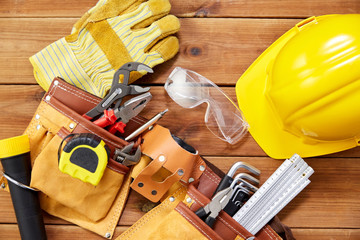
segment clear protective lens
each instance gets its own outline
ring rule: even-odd
[[[165,88],[169,95],[176,103],[185,108],[193,108],[203,103],[207,103],[208,107],[205,116],[205,121],[206,125],[211,132],[219,138],[232,144],[234,144],[240,140],[247,131],[249,125],[243,120],[241,112],[235,104],[218,86],[206,78],[192,71],[178,67],[176,67],[168,78],[165,84]]]
[[[206,89],[202,87],[201,80],[202,76],[194,72],[178,67],[176,67],[172,72],[168,78],[165,84],[165,88],[171,98],[177,103],[181,106],[185,108],[193,108],[204,102],[204,95],[206,100]],[[194,77],[201,81],[193,81]]]

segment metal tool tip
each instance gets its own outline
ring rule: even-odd
[[[143,64],[141,66],[140,64],[137,68],[137,72],[138,71],[144,70],[149,73],[153,73],[153,72],[152,68],[149,67]]]
[[[163,115],[167,112],[168,112],[168,109],[166,109],[160,113]]]

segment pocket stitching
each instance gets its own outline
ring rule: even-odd
[[[132,121],[137,123],[139,124],[143,124],[146,122],[141,119],[138,119],[135,115],[135,117],[131,119]]]
[[[92,98],[80,92],[76,92],[73,90],[69,88],[65,85],[60,84],[57,86],[55,87],[59,87],[59,88],[64,90],[65,91],[82,99],[86,101],[94,104],[98,104],[99,103],[96,100],[98,99]]]
[[[205,204],[198,199],[192,192],[188,192],[188,195],[201,204],[201,206],[205,206]]]
[[[197,224],[193,222],[190,218],[186,216],[182,210],[178,209],[177,208],[177,212],[178,212],[185,218],[190,222],[191,222],[194,227],[198,230],[209,239],[214,239],[207,235],[206,232],[200,228]]]
[[[61,130],[60,132],[61,128],[57,133],[58,136],[62,139],[63,139],[69,135],[65,135],[65,132],[64,134]]]
[[[118,173],[120,173],[124,175],[127,173],[122,171],[121,171],[112,167],[113,166],[107,166],[108,168]]]
[[[210,169],[206,168],[205,171],[209,173],[209,174],[213,176],[213,180],[214,179],[218,182],[220,182],[220,178],[214,173],[208,170]]]
[[[69,93],[85,100],[91,103],[98,104],[98,102],[97,102],[99,99],[90,96],[80,92],[76,92],[76,91],[70,88],[62,82],[61,81],[57,81],[59,82],[58,85],[53,85],[51,90],[52,92],[53,93],[49,92],[47,93],[52,97],[55,93],[55,92],[58,87]],[[78,95],[77,94],[84,96],[85,97],[81,97]],[[90,99],[94,102],[92,102],[88,99]]]
[[[115,214],[113,214],[112,219],[111,219],[107,228],[106,232],[110,232],[111,230],[112,234],[111,235],[113,234],[114,228],[111,227],[116,219],[116,216],[118,216],[120,211],[121,211],[121,206],[124,206],[124,203],[126,199],[126,197],[124,197],[128,194],[123,194],[119,200],[119,201],[116,207]],[[122,190],[122,187],[126,184],[127,186],[129,179],[126,179],[126,183],[123,182],[123,185],[120,187],[119,192],[123,191]]]
[[[48,96],[49,95],[52,97],[55,93],[55,92],[57,88],[59,86],[54,84],[52,90],[51,88],[51,92],[48,92]]]
[[[216,184],[218,185],[220,181],[217,177],[216,179],[213,174],[206,168],[204,172],[205,175],[209,177],[208,178]]]
[[[270,229],[269,230],[269,225],[266,225],[265,229],[264,227],[264,232],[268,235],[270,239],[278,239]]]
[[[98,98],[87,95],[81,92],[76,91],[70,88],[65,84],[61,82],[58,85],[53,87],[54,92],[52,93],[51,94],[52,97],[55,93],[56,88],[58,88],[63,89],[63,90],[88,102],[92,103],[96,105],[99,103],[99,99]],[[145,121],[136,117],[132,118],[133,121],[140,124],[144,124],[145,122]]]
[[[219,216],[217,217],[225,224],[229,227],[234,230],[234,232],[243,237],[243,238],[247,238],[237,230],[234,228],[227,222],[222,218]],[[199,203],[200,203],[202,207],[206,205],[198,199],[192,192],[188,192],[189,197],[190,196]]]
[[[128,239],[135,233],[136,233],[139,228],[140,228],[150,220],[156,214],[160,212],[161,212],[162,209],[168,206],[171,202],[169,201],[163,205],[160,204],[158,209],[150,214],[151,213],[149,213],[142,218],[137,222],[142,223],[135,227],[132,232],[131,229],[129,229],[131,234],[127,236],[129,237],[125,238]],[[181,193],[185,191],[185,189],[184,187],[180,187],[173,195],[175,197],[179,196]],[[125,232],[124,236],[126,236],[126,233],[129,233],[127,232]]]
[[[62,113],[62,114],[66,116],[75,122],[80,125],[85,129],[90,132],[96,135],[97,134],[93,132],[93,131],[89,129],[81,123],[76,121],[74,118],[65,113],[59,109],[49,101],[48,104],[50,105],[58,111]],[[122,146],[112,141],[105,137],[101,137],[116,147],[121,148],[122,148]]]
[[[40,149],[38,154],[36,155],[34,159],[36,159],[39,155],[44,149],[45,147],[45,143],[47,142],[44,141]],[[46,137],[50,132],[47,130]],[[52,140],[50,138],[50,141],[48,143]],[[46,129],[45,126],[44,128]]]
[[[37,122],[39,126],[41,124],[42,127],[47,131],[46,136],[49,132],[49,128],[48,130],[45,126],[44,127],[40,120],[36,120],[38,121],[34,121],[29,125],[32,125],[28,127],[31,128],[30,132],[28,134],[29,136],[33,135],[33,134],[35,130],[35,126]],[[43,105],[41,105],[41,106],[37,112],[40,116],[43,115],[43,114],[45,110],[45,106]],[[36,156],[34,156],[34,161],[37,158],[44,148],[45,146],[45,141],[44,141]],[[29,139],[29,142],[32,141],[30,137]]]
[[[61,82],[58,83],[60,84],[53,86],[52,91],[52,92],[47,93],[52,97],[55,93],[57,88],[63,89],[65,91],[86,101],[90,103],[92,103],[96,105],[99,103],[99,99],[74,90],[70,88],[65,84]],[[139,118],[135,117],[131,120],[139,124],[144,124],[145,122],[145,121]],[[79,125],[83,126],[82,124]]]
[[[35,126],[36,122],[39,122],[39,120],[35,121],[36,120],[35,118],[36,114],[40,114],[39,115],[43,113],[44,109],[44,105],[40,105],[40,108],[36,111],[35,115],[30,123],[29,128],[28,126],[29,132],[27,133],[29,136],[33,135],[33,134],[35,130],[34,124]]]
[[[235,230],[233,231],[242,237],[242,238],[246,239],[246,237],[232,226],[221,217],[219,216],[218,218],[226,225],[233,230]]]

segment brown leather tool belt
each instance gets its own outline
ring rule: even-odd
[[[111,237],[126,201],[128,190],[126,190],[130,183],[132,188],[148,199],[154,202],[162,201],[159,206],[165,203],[173,193],[182,189],[186,197],[175,205],[173,209],[179,213],[206,236],[212,239],[282,239],[268,224],[254,237],[225,212],[221,212],[213,228],[208,226],[194,214],[194,211],[210,202],[211,197],[224,173],[202,158],[197,151],[188,151],[179,145],[168,129],[155,124],[153,128],[145,132],[136,141],[135,147],[140,144],[143,155],[142,159],[138,164],[131,168],[126,167],[115,161],[110,159],[107,166],[111,170],[123,175],[123,188],[119,186],[109,204],[109,209],[101,215],[97,212],[90,220],[81,215],[86,213],[86,204],[82,204],[83,208],[80,212],[76,209],[72,209],[71,204],[77,201],[71,201],[69,205],[64,207],[64,202],[59,191],[55,192],[53,196],[46,196],[42,202],[42,207],[51,214],[65,219],[107,237]],[[95,133],[109,146],[112,152],[117,148],[122,148],[130,143],[112,134],[81,116],[102,100],[67,83],[59,78],[55,78],[49,90],[45,95],[38,109],[41,113],[41,106],[50,107],[45,114],[51,114],[51,110],[64,117],[67,122],[53,133],[60,139],[50,140],[57,144],[70,133]],[[123,137],[127,136],[145,123],[146,119],[138,116],[131,119],[127,124]],[[33,122],[29,125],[27,132],[37,128],[36,121],[39,116],[34,116]],[[286,231],[286,227],[278,223],[276,227],[279,234]],[[70,176],[63,176],[59,174],[60,181],[72,181]],[[43,149],[36,149],[34,159],[42,153]],[[47,181],[43,186],[35,186],[41,190],[46,188]],[[98,189],[88,189],[93,192],[95,197]],[[44,181],[38,173],[38,182]],[[51,198],[60,204],[52,203]],[[47,150],[54,152],[55,147]],[[106,177],[113,176],[111,171]],[[38,171],[47,171],[40,167]],[[57,211],[61,205],[63,211]],[[101,223],[105,226],[97,228]],[[58,167],[53,163],[53,168]],[[187,201],[188,197],[192,201]]]

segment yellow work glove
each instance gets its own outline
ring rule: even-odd
[[[48,90],[51,82],[55,77],[59,76],[71,84],[100,97],[104,97],[111,86],[114,72],[124,64],[128,62],[141,62],[151,67],[155,66],[171,58],[178,52],[179,47],[178,38],[169,35],[177,32],[180,27],[179,19],[172,15],[168,15],[171,6],[168,0],[100,0],[97,5],[88,11],[74,26],[70,35],[51,44],[30,58],[34,71],[35,78],[42,88]],[[147,72],[134,72],[130,78],[130,83],[141,77]]]

